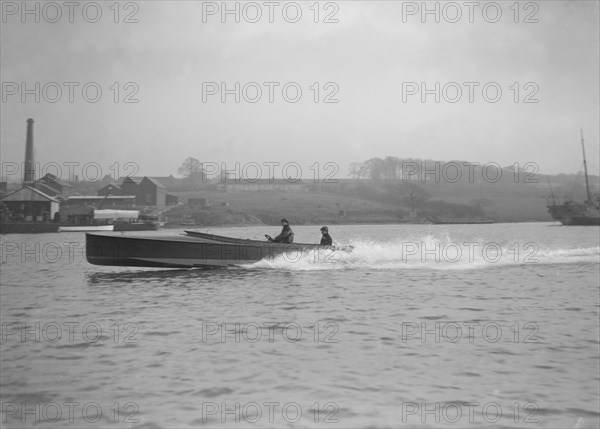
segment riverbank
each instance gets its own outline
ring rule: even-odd
[[[342,224],[423,224],[434,223],[429,219],[452,217],[437,214],[423,213],[418,210],[411,213],[411,209],[400,204],[388,204],[331,193],[315,192],[299,192],[295,193],[279,191],[261,192],[218,192],[214,191],[194,192],[179,192],[179,200],[184,202],[201,197],[201,202],[194,204],[181,204],[165,213],[166,228],[220,226],[278,225],[281,218],[286,217],[295,225]],[[504,195],[493,199],[484,216],[472,220],[484,218],[496,222],[553,222],[548,213],[543,199],[516,195]],[[456,203],[467,203],[466,197],[459,198],[449,194],[436,196],[437,201]]]

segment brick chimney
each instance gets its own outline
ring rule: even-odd
[[[35,168],[34,157],[33,134],[33,127],[34,119],[27,119],[27,125],[26,146],[25,155],[24,174],[23,181],[24,185],[28,185],[35,181]]]

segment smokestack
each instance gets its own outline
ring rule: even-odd
[[[26,144],[25,157],[24,172],[24,176],[23,180],[24,184],[32,184],[35,180],[35,170],[34,157],[33,134],[33,127],[34,119],[27,119],[27,127]]]

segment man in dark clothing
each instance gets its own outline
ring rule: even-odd
[[[320,245],[325,246],[331,246],[333,242],[331,237],[328,232],[328,227],[324,225],[321,229],[322,237],[320,243]]]
[[[284,243],[288,244],[293,243],[294,235],[293,231],[289,225],[289,221],[285,218],[281,220],[282,228],[282,230],[280,234],[271,240],[274,242]]]

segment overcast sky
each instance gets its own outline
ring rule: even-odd
[[[23,161],[27,117],[35,120],[36,161],[41,163],[98,162],[107,174],[118,164],[121,176],[126,162],[136,162],[138,175],[173,175],[187,156],[232,167],[235,162],[296,162],[304,166],[304,177],[312,177],[311,164],[330,162],[339,164],[338,177],[346,177],[349,163],[384,156],[498,163],[502,166],[535,161],[543,173],[575,172],[581,167],[579,128],[584,128],[591,171],[597,175],[599,131],[599,1],[555,1],[523,2],[516,9],[513,2],[498,2],[502,16],[497,18],[498,8],[483,1],[471,10],[462,3],[439,2],[440,23],[433,14],[421,16],[421,2],[355,1],[320,2],[318,18],[312,2],[300,2],[301,18],[293,24],[297,10],[283,1],[274,6],[273,23],[269,23],[269,7],[260,2],[246,7],[240,2],[240,22],[236,24],[234,15],[208,14],[222,2],[162,1],[121,3],[118,18],[112,1],[99,4],[103,15],[94,24],[95,8],[78,2],[71,21],[65,5],[59,20],[54,8],[40,6],[40,23],[35,23],[35,14],[21,15],[21,2],[3,2],[1,38],[1,155],[3,163]],[[247,86],[238,104],[230,93],[223,104],[220,94],[202,96],[207,82],[225,83],[230,89],[256,81],[262,89],[262,98],[254,104],[246,100],[256,97],[255,87]],[[440,83],[439,104],[432,93],[422,102],[419,85],[433,90]],[[67,82],[76,82],[71,104]],[[269,103],[269,88],[263,82],[272,82],[274,99]],[[22,84],[34,91],[22,100]],[[292,103],[297,86],[303,91],[300,100]],[[35,82],[40,82],[39,103],[35,100]],[[97,86],[103,91],[97,102],[92,104]],[[288,82],[288,101],[282,96],[282,87]],[[88,100],[84,99],[81,88],[88,83]],[[263,17],[254,24],[257,10],[259,5]],[[56,86],[62,86],[62,96],[56,100]],[[326,95],[339,102],[325,104]],[[503,92],[493,104],[497,87]],[[456,86],[462,89],[462,97],[457,100]],[[471,82],[473,102],[465,82]]]

